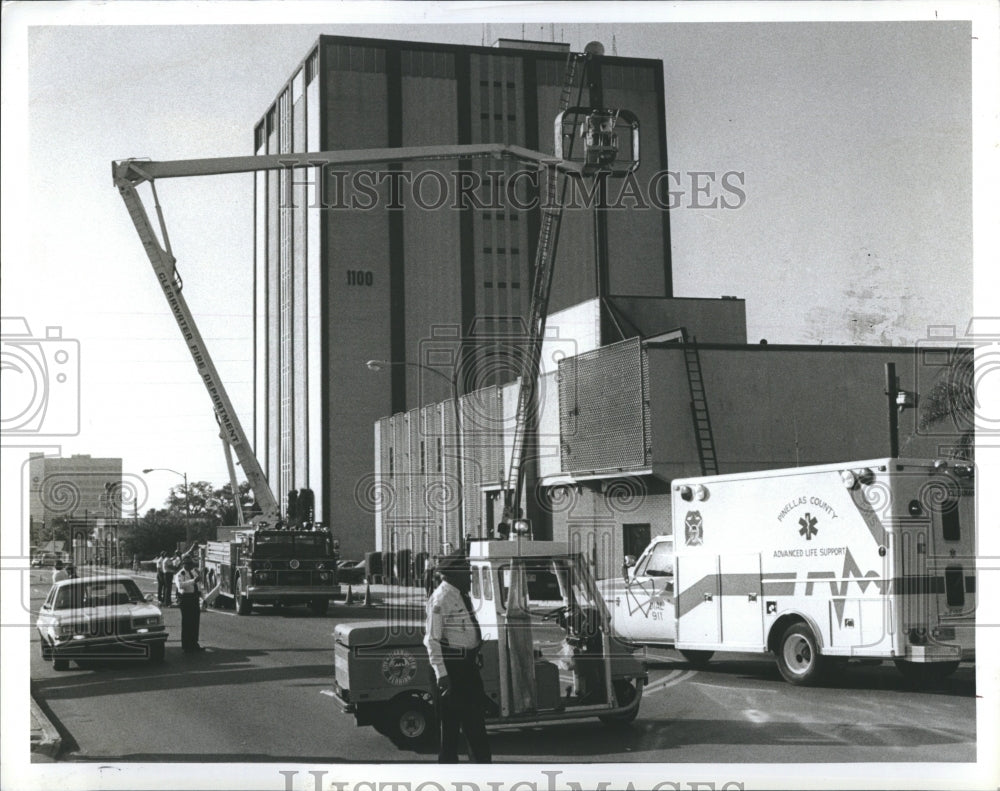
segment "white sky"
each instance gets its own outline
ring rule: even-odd
[[[932,325],[955,325],[961,337],[971,316],[991,313],[984,277],[995,276],[997,38],[996,3],[566,4],[479,5],[262,3],[70,3],[5,3],[3,10],[3,153],[2,316],[24,316],[37,338],[53,325],[80,344],[81,424],[78,436],[4,440],[3,534],[20,519],[22,447],[46,441],[58,452],[122,457],[124,473],[147,493],[139,511],[160,506],[176,478],[167,472],[141,476],[144,467],[169,467],[220,486],[228,478],[208,400],[111,180],[111,160],[135,156],[164,159],[250,154],[254,125],[320,33],[476,44],[502,37],[568,41],[575,51],[597,38],[611,54],[664,60],[668,160],[673,170],[744,170],[748,201],[739,211],[678,209],[671,217],[675,295],[707,297],[735,295],[746,299],[750,342],[912,344]],[[249,434],[252,426],[252,176],[164,182],[159,191],[187,296]],[[420,20],[422,24],[385,24],[390,19]]]

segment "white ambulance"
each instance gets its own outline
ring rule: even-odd
[[[816,684],[826,672],[853,658],[894,660],[901,672],[917,681],[939,680],[954,671],[962,659],[974,659],[975,593],[975,527],[973,466],[967,463],[893,458],[857,462],[675,480],[672,485],[672,536],[657,536],[635,563],[627,558],[624,579],[602,583],[616,634],[630,642],[674,647],[695,664],[706,663],[716,651],[773,653],[784,679],[796,685]]]

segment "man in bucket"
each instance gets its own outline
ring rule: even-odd
[[[485,727],[483,704],[484,694],[480,670],[481,631],[469,595],[471,579],[469,561],[464,555],[454,554],[442,558],[435,569],[441,576],[441,581],[428,600],[425,644],[434,676],[438,714],[441,730],[439,763],[457,763],[458,757],[459,731],[463,732],[469,746],[471,761],[479,763],[490,763],[492,759]]]

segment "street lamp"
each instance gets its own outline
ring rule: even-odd
[[[154,471],[165,471],[170,472],[183,478],[184,482],[185,502],[185,542],[187,546],[190,546],[192,539],[191,519],[190,508],[190,492],[188,484],[187,472],[179,472],[170,468],[147,468],[143,470],[144,475]]]
[[[461,422],[459,396],[457,379],[459,372],[458,367],[450,377],[441,371],[425,364],[411,361],[393,361],[373,359],[366,362],[366,367],[373,371],[378,371],[391,366],[408,366],[431,372],[448,382],[451,388],[458,445],[458,475],[460,486],[464,486],[464,480],[462,467],[463,455],[463,433]],[[457,521],[459,540],[464,543],[464,496],[459,501]]]

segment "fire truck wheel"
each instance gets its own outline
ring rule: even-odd
[[[238,578],[236,583],[235,600],[236,611],[238,615],[247,615],[251,614],[253,607],[253,603],[244,593],[242,579]]]
[[[641,699],[643,686],[641,681],[634,679],[621,679],[613,682],[615,695],[619,705],[627,705],[635,701],[636,697]],[[606,725],[613,726],[625,725],[631,722],[638,716],[639,705],[626,714],[599,715],[600,721]]]
[[[714,651],[702,650],[680,650],[681,654],[693,668],[702,668],[706,667],[714,654]]]
[[[895,665],[906,681],[914,687],[930,687],[941,683],[958,669],[959,661],[927,663],[916,663],[903,660],[895,660]]]
[[[428,748],[436,741],[437,731],[436,719],[431,705],[420,698],[412,696],[406,696],[393,701],[389,706],[379,729],[393,741],[399,748],[414,749]]]
[[[309,606],[313,615],[318,616],[325,616],[328,611],[329,603],[328,599],[322,598],[318,598],[311,601]]]
[[[780,671],[785,680],[794,685],[807,686],[820,682],[823,665],[815,637],[809,627],[805,623],[799,622],[791,625],[784,633],[778,646],[777,663]]]

